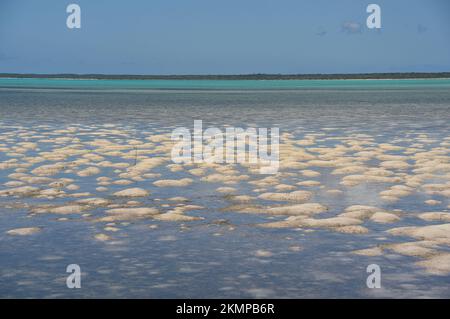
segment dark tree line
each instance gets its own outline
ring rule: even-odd
[[[450,78],[450,72],[430,73],[420,73],[411,72],[407,73],[372,73],[350,74],[252,74],[230,75],[129,75],[89,74],[27,74],[5,73],[0,73],[0,78],[57,78],[80,79],[118,79],[141,80],[173,80],[177,79],[182,80],[329,80],[352,79],[418,79],[441,78]]]

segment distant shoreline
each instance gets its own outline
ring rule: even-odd
[[[427,73],[413,72],[407,73],[371,73],[349,74],[252,74],[230,75],[123,75],[117,74],[113,75],[107,74],[29,74],[7,73],[0,73],[0,78],[27,78],[66,79],[79,79],[102,80],[363,80],[416,79],[450,79],[450,72]]]

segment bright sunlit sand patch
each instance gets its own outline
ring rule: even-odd
[[[416,264],[417,266],[425,268],[428,273],[435,275],[440,275],[442,276],[450,274],[450,253],[442,253],[444,254],[436,255],[434,256],[422,261],[417,262]]]
[[[8,235],[19,236],[24,236],[31,235],[37,233],[41,231],[41,228],[37,227],[28,227],[24,228],[19,228],[10,230],[6,232]]]
[[[159,214],[159,211],[154,208],[145,207],[141,208],[117,208],[106,210],[106,214],[109,216],[102,217],[97,219],[96,221],[103,222],[111,222],[120,221],[135,220],[149,218],[153,217],[155,215]]]
[[[143,189],[139,188],[131,188],[116,192],[113,195],[117,197],[146,197],[150,195],[151,194],[147,191]]]
[[[299,202],[303,202],[307,201],[312,197],[312,193],[308,191],[292,191],[294,192],[284,193],[264,193],[258,196],[258,198],[266,200],[275,201],[286,201]]]
[[[370,217],[370,221],[371,220],[378,223],[391,223],[398,222],[400,219],[401,218],[396,215],[391,213],[381,212],[376,212]]]
[[[158,187],[184,187],[188,186],[193,183],[193,180],[189,178],[182,178],[184,179],[176,180],[159,180],[154,182],[153,184]]]
[[[100,234],[96,234],[94,237],[96,240],[104,242],[104,241],[108,241],[112,239],[111,237],[105,234],[101,233]]]
[[[450,212],[426,212],[418,215],[418,217],[424,220],[429,221],[439,221],[450,222]]]

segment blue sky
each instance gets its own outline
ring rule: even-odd
[[[352,73],[363,72],[450,71],[450,1],[446,0],[327,0],[134,0],[126,1],[104,0],[0,0],[0,72],[39,73],[176,74],[304,73]],[[382,30],[371,30],[366,27],[366,6],[372,2],[382,7]],[[66,6],[75,2],[81,6],[81,29],[71,30],[66,27]]]

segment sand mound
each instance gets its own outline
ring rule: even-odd
[[[258,198],[266,200],[275,201],[286,201],[303,202],[308,200],[312,197],[312,193],[307,191],[293,191],[295,192],[285,193],[264,193],[258,196]]]
[[[235,193],[237,190],[236,188],[230,187],[220,187],[216,189],[217,192],[227,194]]]
[[[130,188],[120,191],[116,192],[112,195],[119,197],[144,197],[149,196],[149,192],[143,189],[139,188]]]
[[[105,234],[97,234],[93,237],[97,240],[102,241],[107,241],[111,239],[111,237]]]
[[[435,250],[428,247],[429,246],[433,246],[433,244],[429,242],[425,241],[420,242],[411,242],[395,244],[388,244],[385,248],[393,251],[399,254],[407,256],[420,257],[428,257],[437,253]]]
[[[361,224],[362,222],[361,220],[352,218],[345,217],[341,217],[337,216],[339,217],[334,217],[322,219],[314,219],[310,218],[301,220],[300,223],[303,226],[309,227],[326,228],[330,228],[350,226]]]
[[[358,255],[365,256],[371,256],[369,257],[377,256],[381,256],[383,253],[383,249],[380,247],[372,247],[374,248],[370,248],[359,250],[353,251],[353,253]]]
[[[289,227],[294,228],[298,227],[319,228],[328,228],[333,229],[337,231],[351,233],[365,233],[366,229],[362,227],[352,228],[349,226],[356,226],[362,223],[362,220],[343,217],[335,217],[320,219],[316,219],[305,216],[299,215],[301,216],[292,216],[283,221],[279,221],[275,222],[260,224],[258,226],[269,228],[284,228]]]
[[[184,179],[176,180],[159,180],[154,182],[153,184],[158,187],[181,187],[190,186],[188,185],[192,184],[193,180],[189,178],[182,178]]]
[[[168,201],[179,202],[188,202],[189,200],[190,199],[180,196],[175,196],[177,197],[172,197],[167,199]]]
[[[100,173],[100,169],[96,167],[89,167],[87,168],[82,170],[77,173],[78,176],[82,177],[86,177],[99,174]]]
[[[260,257],[269,257],[273,256],[273,253],[269,251],[260,249],[261,250],[257,250],[254,254],[255,256]]]
[[[81,205],[69,205],[67,206],[62,206],[48,209],[47,211],[48,213],[57,214],[75,214],[80,213],[88,209],[88,207]],[[45,213],[45,209],[44,209],[40,211]]]
[[[441,221],[450,222],[450,213],[444,212],[426,212],[428,213],[423,213],[418,216],[421,219],[428,221]]]
[[[110,202],[110,201],[106,199],[100,198],[89,198],[85,199],[77,200],[76,202],[83,205],[94,206],[105,206],[111,203]]]
[[[27,228],[19,228],[10,230],[6,232],[9,235],[13,235],[22,236],[31,235],[41,231],[41,228],[37,227],[29,227]]]
[[[21,187],[13,188],[5,190],[0,191],[0,196],[29,196],[34,195],[39,192],[39,188],[34,187],[30,186],[23,186]]]
[[[450,253],[445,253],[443,254],[437,255],[422,261],[416,263],[416,265],[421,266],[419,267],[424,267],[428,273],[436,275],[446,275],[450,274]]]
[[[159,213],[157,209],[153,208],[116,208],[114,209],[110,209],[105,212],[110,216],[103,217],[98,219],[97,221],[104,222],[111,222],[125,220],[132,220],[150,218]]]
[[[400,227],[391,229],[387,231],[389,233],[393,235],[402,236],[407,236],[419,239],[426,240],[430,240],[440,242],[450,242],[450,223],[446,224],[433,225],[421,227]]]
[[[370,221],[371,220],[378,223],[391,223],[399,221],[401,219],[396,215],[391,213],[381,212],[376,212],[370,217]]]
[[[315,203],[304,203],[306,204],[301,204],[285,206],[275,207],[269,208],[265,211],[271,215],[287,215],[294,216],[301,215],[308,216],[321,213],[327,211],[327,207],[321,204]]]
[[[200,217],[184,215],[180,213],[176,212],[167,212],[169,213],[160,214],[155,216],[154,219],[162,221],[168,221],[185,222],[201,220],[205,219],[201,217]]]
[[[334,228],[334,230],[341,233],[350,234],[365,234],[369,233],[369,230],[365,227],[358,225],[350,225],[348,226],[342,226]]]

